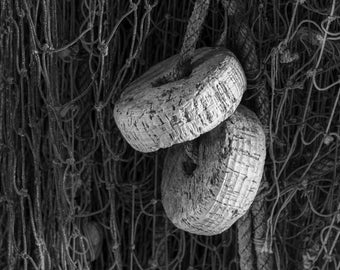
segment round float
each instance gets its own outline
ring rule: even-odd
[[[192,140],[211,130],[233,114],[240,102],[246,87],[246,78],[241,65],[233,53],[224,48],[206,48],[197,49],[191,62],[192,73],[185,78],[172,82],[164,83],[164,79],[172,72],[179,59],[178,55],[173,56],[154,66],[124,90],[120,98],[115,105],[114,112],[115,121],[126,141],[136,150],[142,152],[152,152],[162,148],[166,148],[179,143]]]
[[[254,113],[243,106],[239,106],[235,113],[213,130],[203,135],[197,141],[197,165],[188,157],[185,151],[185,143],[174,146],[168,150],[165,160],[162,176],[162,203],[168,217],[176,227],[191,233],[202,235],[213,235],[221,233],[227,229],[248,210],[255,197],[260,184],[263,173],[266,153],[265,136],[260,122]]]

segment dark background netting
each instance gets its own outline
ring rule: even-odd
[[[236,225],[218,236],[206,237],[189,234],[175,228],[165,217],[160,200],[161,174],[165,150],[149,154],[138,153],[128,146],[116,128],[112,115],[114,104],[124,87],[152,65],[180,51],[186,27],[194,2],[178,0],[157,2],[146,0],[133,1],[85,0],[1,0],[0,8],[0,269],[243,269],[240,263],[242,246]],[[238,55],[242,54],[235,42],[239,33],[236,22],[245,22],[249,27],[249,37],[254,39],[259,60],[260,73],[256,75],[269,91],[270,123],[267,129],[269,136],[266,166],[267,186],[263,188],[263,196],[266,202],[265,236],[261,239],[250,237],[247,252],[257,261],[255,246],[260,241],[263,251],[274,259],[274,269],[340,269],[340,205],[339,182],[340,104],[339,100],[340,32],[340,2],[335,0],[286,1],[282,0],[248,0],[244,14],[228,17],[220,1],[212,0],[197,46],[215,46],[226,28],[226,42],[221,43]],[[103,233],[103,246],[97,259],[91,263],[85,259],[87,243],[83,227],[88,222],[95,222]],[[243,103],[253,107],[258,85],[251,85]],[[259,225],[253,217],[249,217],[249,236],[253,235],[254,226]],[[251,270],[260,267],[253,261]]]

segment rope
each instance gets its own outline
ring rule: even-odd
[[[191,60],[193,56],[199,36],[201,32],[202,26],[208,11],[210,0],[196,0],[194,8],[188,23],[184,39],[180,53],[180,56],[178,64],[180,68],[188,64]]]
[[[235,47],[238,51],[238,56],[243,66],[249,85],[248,90],[245,94],[245,100],[251,99],[249,98],[254,96],[254,102],[250,103],[263,125],[266,137],[267,147],[269,142],[269,122],[270,102],[268,92],[267,92],[265,83],[262,79],[258,82],[258,77],[260,70],[259,62],[254,41],[252,37],[252,32],[242,16],[244,17],[244,13],[245,7],[239,2],[232,0],[223,0],[222,4],[231,19],[233,28],[236,34]]]
[[[254,245],[256,257],[257,270],[268,269],[272,269],[273,263],[273,259],[271,255],[263,250],[266,234],[266,208],[265,197],[263,193],[259,192],[253,203],[249,212],[241,219],[237,223],[238,231],[240,262],[241,269],[249,269],[254,259],[252,253],[252,245]],[[258,58],[254,41],[253,41],[250,28],[242,17],[245,10],[244,3],[237,2],[233,0],[222,0],[221,2],[224,8],[231,19],[233,28],[237,34],[235,44],[238,49],[238,55],[240,60],[243,65],[248,82],[255,81],[260,71]],[[264,128],[266,137],[267,147],[269,142],[269,121],[270,109],[269,96],[264,82],[260,82],[257,88],[257,92],[254,98],[254,110],[259,118]],[[265,175],[260,183],[262,187],[267,185]],[[251,231],[255,232],[251,240]],[[247,237],[243,237],[247,229]]]
[[[251,217],[253,224],[253,240],[256,256],[256,262],[258,270],[272,269],[273,265],[273,258],[264,247],[267,227],[266,224],[267,219],[266,214],[267,206],[266,208],[265,196],[263,192],[259,192],[254,201],[250,210],[251,212]],[[259,64],[254,41],[251,37],[251,32],[247,24],[241,21],[235,20],[236,24],[235,27],[238,34],[236,40],[237,47],[240,48],[240,56],[241,60],[244,64],[245,71],[248,81],[250,81],[257,76],[260,71]],[[262,81],[258,86],[256,95],[254,97],[254,101],[253,103],[254,109],[265,130],[267,149],[269,144],[269,123],[270,107],[269,96],[264,82]],[[267,180],[264,174],[261,183],[262,187],[267,185]],[[235,14],[240,14],[236,12]]]
[[[266,222],[267,218],[266,214],[267,210],[265,198],[265,194],[263,190],[267,183],[266,179],[264,174],[261,184],[260,189],[250,209],[253,223],[253,228],[254,234],[253,238],[254,248],[255,246],[257,269],[260,270],[267,270],[273,269],[273,258],[265,248],[266,234],[267,229]]]
[[[227,13],[228,16],[232,16],[239,15],[243,13],[244,13],[244,7],[242,3],[240,4],[238,1],[234,0],[221,0],[221,4],[222,4],[224,8]]]
[[[252,33],[248,25],[244,20],[244,7],[242,3],[228,0],[222,0],[221,2],[232,22],[232,26],[234,30],[237,34],[235,42],[238,52],[238,56],[243,66],[247,79],[250,80],[256,76],[259,70],[258,56],[257,58],[255,43],[252,38]]]
[[[189,141],[184,144],[184,150],[186,154],[191,160],[194,164],[198,164],[198,158],[199,152],[198,145],[196,140],[192,140],[194,141]]]
[[[254,258],[252,248],[252,223],[251,216],[249,211],[247,211],[247,213],[240,218],[237,223],[238,243],[238,250],[240,258],[240,269],[243,270],[250,270],[255,269],[254,266]]]
[[[191,67],[190,63],[195,51],[197,42],[202,29],[203,23],[207,14],[209,7],[210,0],[196,0],[195,3],[194,8],[190,17],[186,30],[178,61],[175,66],[174,69],[170,75],[170,77],[165,79],[167,82],[172,81],[178,80],[188,75],[191,71]],[[198,150],[195,143],[193,141],[185,144],[185,151],[187,155],[192,161],[194,164],[198,164]]]
[[[249,210],[248,212],[237,221],[238,245],[239,258],[240,262],[240,270],[246,270],[255,269],[255,262],[252,239],[252,217]],[[256,55],[249,58],[247,56],[252,55],[249,53],[254,53],[254,51],[251,40],[246,36],[247,30],[246,32],[247,26],[243,23],[236,23],[239,20],[235,20],[236,28],[241,32],[238,32],[236,42],[237,46],[240,50],[240,60],[243,65],[247,79],[249,76],[250,70],[252,74],[253,73],[250,67],[257,64],[256,61],[254,65],[254,59],[257,59]],[[243,4],[232,1],[225,0],[221,1],[224,8],[228,16],[235,16],[240,17],[243,5]],[[219,43],[223,42],[220,39]],[[232,26],[235,28],[235,25]]]
[[[210,0],[196,0],[195,3],[194,8],[190,17],[186,30],[178,61],[175,66],[172,72],[164,78],[162,78],[156,82],[156,85],[178,80],[186,76],[191,73],[191,68],[190,63],[194,53],[199,36],[201,32],[202,26],[208,11],[209,7]]]

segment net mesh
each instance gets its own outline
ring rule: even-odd
[[[194,6],[194,1],[155,1],[59,0],[2,0],[0,4],[0,269],[244,269],[239,252],[240,241],[236,225],[220,235],[209,237],[188,234],[174,227],[165,216],[160,199],[161,174],[165,150],[147,154],[138,153],[127,145],[115,125],[112,115],[114,104],[125,86],[154,64],[168,57],[180,52],[188,21]],[[250,265],[256,269],[261,267],[255,251],[261,245],[263,252],[272,252],[275,269],[338,269],[340,264],[340,215],[339,174],[340,112],[339,108],[340,6],[337,0],[288,1],[278,0],[248,0],[243,14],[233,13],[233,0],[229,11],[225,11],[222,1],[211,0],[208,12],[197,47],[221,44],[229,48],[241,58],[245,57],[235,42],[243,38],[232,26],[235,21],[247,24],[255,45],[260,73],[253,76],[261,79],[261,86],[254,84],[243,102],[256,109],[258,91],[265,86],[271,96],[264,106],[269,107],[268,154],[266,165],[267,186],[261,195],[265,201],[266,231],[254,236],[254,226],[261,226],[256,218],[244,234],[254,238],[250,256],[256,261]],[[84,233],[84,224],[94,221],[103,236],[103,247],[93,262],[88,258],[89,232]]]

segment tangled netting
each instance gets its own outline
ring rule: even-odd
[[[52,1],[48,0],[1,0],[0,6],[0,269],[243,269],[240,235],[236,225],[220,235],[209,237],[188,234],[174,227],[164,215],[160,198],[161,172],[165,150],[150,154],[141,154],[129,147],[121,136],[113,121],[112,112],[114,104],[124,87],[153,64],[180,52],[187,23],[194,5],[193,1],[107,0]],[[264,231],[262,240],[253,236],[254,226],[259,226],[259,219],[243,217],[248,239],[250,243],[249,256],[256,261],[260,240],[261,252],[273,255],[274,269],[340,269],[340,192],[339,188],[340,146],[340,3],[336,0],[250,0],[242,13],[233,14],[232,0],[213,0],[210,5],[197,46],[225,45],[244,59],[237,42],[240,30],[232,26],[239,20],[249,25],[248,35],[254,39],[259,63],[258,71],[251,79],[262,84],[249,82],[250,90],[243,101],[251,107],[263,86],[269,91],[269,125],[265,127],[269,138],[266,168],[267,183],[261,190],[262,198],[266,203]],[[103,245],[98,258],[92,262],[88,258],[89,243],[81,227],[87,222],[96,222],[103,232]],[[246,269],[269,269],[253,262]],[[229,11],[224,8],[225,2],[232,2]]]

